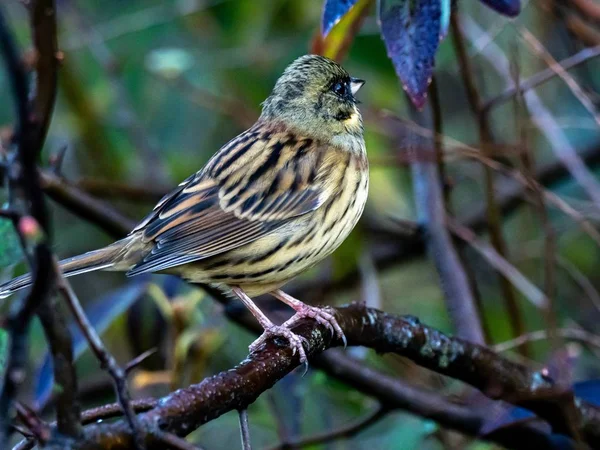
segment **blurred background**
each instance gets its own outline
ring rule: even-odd
[[[323,1],[279,0],[76,0],[59,0],[58,5],[59,41],[64,57],[60,71],[57,105],[41,162],[49,169],[62,157],[57,178],[81,188],[135,220],[141,219],[162,195],[199,168],[223,144],[253,123],[260,113],[260,105],[287,64],[312,49],[320,28]],[[512,290],[518,310],[510,312],[497,272],[487,259],[467,244],[458,245],[477,295],[489,345],[500,344],[525,333],[540,332],[522,339],[525,344],[508,343],[500,349],[535,367],[546,364],[566,368],[571,382],[599,378],[600,305],[599,246],[585,226],[596,227],[600,211],[557,158],[567,142],[586,162],[595,175],[600,156],[599,116],[600,60],[591,59],[569,71],[584,103],[563,78],[556,76],[534,90],[538,103],[525,105],[519,96],[492,108],[488,120],[493,138],[485,157],[498,159],[509,172],[493,170],[495,200],[504,213],[501,220],[509,262],[536,289]],[[414,315],[427,324],[453,334],[437,272],[414,232],[415,211],[408,156],[403,149],[403,136],[410,127],[407,101],[381,38],[373,4],[342,61],[350,74],[368,81],[360,92],[371,170],[371,190],[365,216],[350,238],[330,259],[292,284],[289,290],[307,302],[335,304],[360,301],[389,312]],[[160,349],[130,375],[134,396],[159,396],[235,365],[245,357],[253,335],[226,319],[221,306],[202,291],[165,275],[127,279],[123,274],[95,273],[72,278],[72,285],[115,356],[123,364],[151,347]],[[600,44],[600,18],[581,13],[582,1],[528,1],[519,17],[511,21],[473,0],[462,0],[458,5],[471,73],[485,102],[515,83],[548,68],[548,60],[540,45],[558,61]],[[487,242],[485,207],[487,194],[479,140],[479,120],[470,109],[451,34],[446,36],[437,53],[435,75],[442,121],[446,182],[451,212],[465,225],[476,229],[482,242]],[[372,412],[377,403],[313,368],[304,377],[294,372],[257,400],[249,409],[253,446],[267,449],[288,437],[306,436],[340,426]],[[432,422],[397,410],[355,436],[308,449],[396,449],[497,448],[489,444],[444,430]],[[56,254],[62,258],[104,246],[118,237],[49,200],[54,228],[53,243]],[[421,369],[403,359],[354,348],[346,351],[389,374],[468,402],[463,385]],[[31,344],[31,367],[24,399],[52,414],[51,380],[43,367],[46,348],[38,323]],[[78,369],[84,407],[113,401],[111,382],[88,351],[79,345]],[[199,428],[189,439],[210,449],[239,448],[238,417],[234,411]],[[5,280],[25,270],[9,222],[0,222],[2,276]],[[524,187],[515,174],[527,169],[536,176],[548,195],[555,195],[568,206],[540,208],[535,195],[523,196]],[[29,46],[28,14],[20,1],[2,2],[25,50]],[[14,116],[5,72],[0,71],[0,126],[11,126]],[[538,288],[552,299],[553,313],[540,310],[533,300]],[[550,326],[567,331],[551,344],[546,337]]]

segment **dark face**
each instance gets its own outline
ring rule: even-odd
[[[291,123],[315,130],[319,127],[325,127],[325,132],[329,131],[335,133],[343,132],[346,123],[360,121],[360,115],[356,107],[357,102],[354,96],[364,81],[351,77],[338,63],[321,56],[313,55],[307,55],[297,59],[287,68],[276,84],[271,95],[265,102],[263,112],[263,117],[285,120]]]
[[[316,92],[317,100],[315,103],[315,112],[327,119],[331,119],[339,121],[344,121],[350,119],[356,110],[355,106],[357,102],[354,96],[356,92],[362,85],[364,81],[353,78],[347,74],[339,75],[330,76],[330,80]]]

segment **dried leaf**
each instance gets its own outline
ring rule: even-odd
[[[444,33],[443,18],[444,14],[442,4],[439,0],[381,0],[379,6],[379,18],[383,39],[390,57],[407,93],[416,107],[422,108],[426,100],[427,87],[430,83],[434,66],[434,59],[441,37]]]

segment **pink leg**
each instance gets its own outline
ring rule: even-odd
[[[299,300],[280,290],[277,290],[270,293],[276,298],[285,303],[296,311],[296,314],[282,325],[283,326],[289,328],[303,318],[311,318],[324,325],[332,332],[332,336],[335,333],[343,342],[345,347],[347,344],[346,338],[334,315],[331,312],[331,308],[322,308],[310,306],[305,304]]]
[[[307,357],[302,343],[308,343],[304,337],[296,335],[288,328],[283,325],[274,325],[268,318],[242,289],[238,287],[231,287],[232,291],[244,304],[257,320],[264,330],[263,334],[249,346],[250,353],[256,351],[265,341],[271,337],[280,336],[286,338],[289,342],[294,355],[298,352],[301,364],[307,364]]]

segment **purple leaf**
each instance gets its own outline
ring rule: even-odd
[[[335,24],[337,24],[346,13],[356,4],[358,0],[325,0],[322,19],[322,34],[325,38]]]
[[[480,0],[485,4],[492,9],[501,14],[511,17],[516,17],[520,13],[521,7],[520,0]]]
[[[442,6],[440,0],[381,0],[379,7],[379,18],[382,35],[388,54],[405,89],[416,108],[422,108],[426,101],[427,89],[431,79],[434,66],[434,59],[440,40],[442,32]]]

